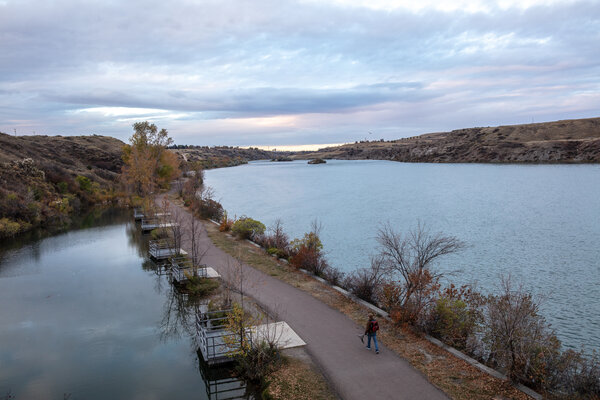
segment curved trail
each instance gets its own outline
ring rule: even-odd
[[[305,292],[244,264],[244,293],[254,299],[280,320],[284,320],[307,344],[306,349],[340,397],[345,400],[384,399],[434,399],[447,400],[447,396],[429,382],[423,375],[408,364],[408,362],[380,344],[380,354],[365,349],[356,335],[363,333],[364,327],[359,326],[348,317]],[[207,251],[201,262],[214,268],[225,278],[233,276],[233,270],[236,260],[213,244],[208,235],[202,224],[199,244]],[[188,211],[178,207],[176,211],[184,221],[183,226],[187,225],[185,221],[192,217]],[[183,248],[190,253],[190,243],[184,240]],[[183,238],[190,238],[185,233]]]

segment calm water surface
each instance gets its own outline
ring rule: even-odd
[[[174,292],[164,276],[157,275],[154,264],[147,260],[147,238],[142,237],[127,211],[114,211],[102,216],[95,227],[72,231],[40,240],[3,241],[0,247],[0,399],[9,393],[18,399],[209,399],[207,388],[224,378],[223,371],[203,369],[199,363],[189,326],[191,316],[184,298]]]
[[[206,180],[231,216],[247,215],[270,225],[279,217],[292,238],[299,237],[310,228],[310,221],[317,217],[323,224],[322,238],[330,263],[346,272],[368,265],[370,255],[376,252],[376,234],[382,223],[390,222],[400,233],[413,229],[420,220],[432,230],[455,236],[467,243],[469,247],[459,254],[440,260],[439,268],[444,271],[458,271],[450,280],[459,283],[476,283],[481,291],[496,289],[501,274],[510,274],[534,292],[545,296],[543,311],[565,345],[571,347],[600,348],[600,165],[531,165],[447,164],[415,164],[378,161],[333,161],[319,165],[307,165],[306,161],[284,162],[254,162],[243,166],[207,171]]]

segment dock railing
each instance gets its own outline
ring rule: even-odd
[[[181,249],[176,246],[174,240],[170,239],[161,239],[157,240],[149,240],[149,254],[156,259],[165,259],[171,257],[176,257],[186,253],[181,251]]]
[[[196,312],[196,327],[199,347],[205,361],[210,364],[221,363],[231,360],[233,354],[240,349],[232,343],[236,343],[239,335],[229,332],[225,327],[227,319],[227,314],[232,310],[221,310],[210,312]]]
[[[172,275],[174,280],[181,282],[187,279],[186,272],[189,274],[194,274],[194,266],[192,262],[189,258],[183,257],[173,257],[170,261],[170,266]],[[203,278],[207,278],[207,266],[205,265],[195,266],[196,272],[198,277]]]
[[[134,210],[134,219],[136,220],[140,220],[145,217],[141,207],[135,207]]]

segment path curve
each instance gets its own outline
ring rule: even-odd
[[[245,277],[244,292],[280,319],[286,321],[293,330],[307,343],[306,349],[340,397],[345,400],[384,399],[414,400],[421,399],[448,400],[447,396],[432,384],[405,360],[384,346],[380,344],[380,354],[367,350],[357,337],[364,329],[345,315],[303,291],[244,264]],[[212,243],[203,224],[199,241],[200,246],[208,249],[201,262],[212,267],[224,277],[232,276],[232,269],[237,261]],[[180,207],[173,205],[178,210],[171,210],[185,221],[193,217],[188,211]],[[191,254],[190,243],[184,240],[182,247]],[[189,238],[189,234],[184,234],[184,238]]]

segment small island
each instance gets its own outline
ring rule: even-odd
[[[324,159],[320,158],[316,158],[314,159],[310,160],[309,159],[308,164],[324,164],[327,162]]]

